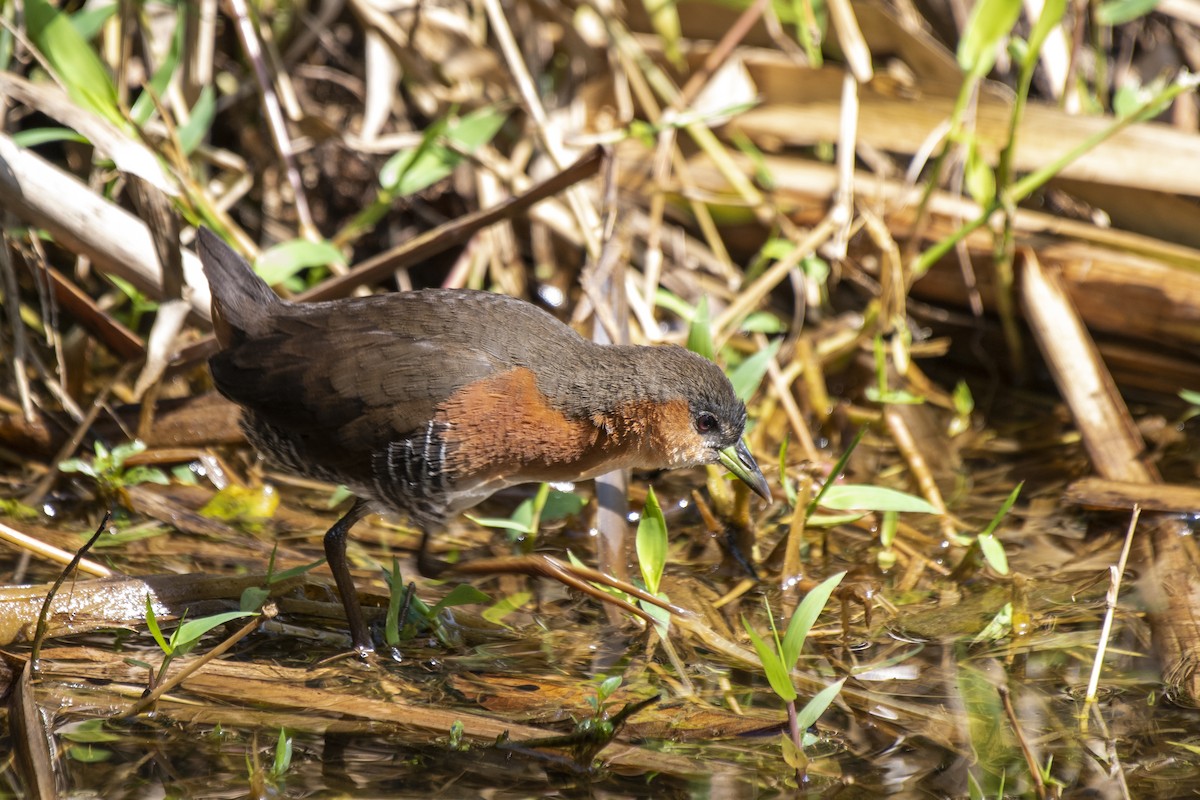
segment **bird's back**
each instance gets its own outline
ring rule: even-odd
[[[446,494],[454,489],[437,469],[444,454],[438,410],[457,391],[495,375],[527,366],[553,352],[594,347],[565,325],[528,303],[501,295],[464,290],[428,290],[315,303],[293,303],[280,300],[238,255],[209,233],[201,242],[203,262],[213,290],[215,317],[220,320],[224,349],[210,359],[210,370],[219,391],[244,409],[243,426],[253,445],[286,468],[319,479],[343,483],[421,519],[437,519]]]

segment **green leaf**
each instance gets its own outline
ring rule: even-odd
[[[980,534],[983,535],[992,535],[1000,523],[1012,508],[1018,498],[1023,487],[1023,480],[1012,490],[996,514]]]
[[[312,267],[324,267],[331,263],[345,264],[345,258],[340,250],[328,242],[314,242],[302,239],[293,240],[276,245],[263,252],[255,262],[255,270],[268,285],[276,285],[291,278],[304,269]]]
[[[787,329],[786,323],[776,315],[765,311],[755,311],[748,316],[741,322],[740,329],[744,332],[750,333],[777,334],[784,333]]]
[[[898,525],[899,521],[898,512],[892,511],[886,511],[881,513],[881,519],[879,527],[880,535],[880,542],[883,547],[889,549],[893,546],[898,529]]]
[[[73,745],[68,748],[68,754],[71,759],[83,763],[98,763],[106,761],[113,756],[112,751],[102,748],[85,744],[83,745]]]
[[[958,47],[957,59],[960,66],[967,75],[981,78],[989,72],[995,61],[1000,43],[1015,25],[1021,9],[1021,0],[978,0],[973,7]]]
[[[258,612],[270,596],[269,590],[265,588],[257,586],[250,586],[243,590],[239,599],[239,610],[249,612]]]
[[[478,525],[489,528],[509,530],[524,534],[529,534],[533,532],[527,522],[522,522],[507,518],[498,518],[478,517],[468,514],[463,514],[466,518]]]
[[[193,107],[186,123],[179,127],[177,134],[182,149],[185,155],[190,155],[197,149],[212,126],[216,110],[216,94],[212,85],[203,87]]]
[[[597,697],[601,703],[608,699],[612,694],[622,683],[622,675],[615,675],[607,678],[602,681],[597,688]]]
[[[273,765],[271,769],[272,776],[278,779],[285,775],[291,764],[293,756],[293,737],[287,734],[286,728],[281,727],[279,731]]]
[[[668,535],[665,519],[652,487],[648,491],[646,502],[640,519],[636,536],[636,546],[641,574],[647,589],[651,594],[657,594],[664,569],[668,548]]]
[[[178,66],[187,28],[185,17],[187,9],[182,3],[176,10],[175,32],[168,52],[150,80],[148,88],[143,90],[130,108],[130,118],[137,127],[144,126],[157,110],[153,97],[163,98],[168,90],[172,78]]]
[[[31,148],[44,144],[60,142],[71,142],[88,144],[87,138],[68,128],[52,127],[41,127],[13,133],[11,137],[18,146],[25,148]]]
[[[999,640],[1009,635],[1012,630],[1012,616],[1013,612],[1012,603],[1010,602],[1005,604],[979,633],[972,639],[975,643]]]
[[[134,486],[147,483],[152,483],[158,485],[170,485],[170,479],[163,470],[155,467],[145,466],[137,466],[125,472],[120,481],[127,486]]]
[[[676,4],[676,0],[643,0],[646,13],[655,32],[662,41],[663,51],[669,61],[677,68],[683,68],[685,64],[680,50],[681,28],[680,16]]]
[[[844,511],[857,510],[909,512],[936,514],[936,509],[924,499],[904,492],[883,487],[853,484],[837,484],[828,488],[821,497],[820,505],[829,509]]]
[[[467,584],[461,584],[456,586],[431,608],[428,616],[432,618],[445,609],[456,606],[474,604],[491,603],[491,597],[475,587]]]
[[[152,601],[150,594],[146,595],[146,618],[147,626],[152,636],[163,652],[167,655],[171,655],[174,649],[166,640],[158,624]]]
[[[1132,21],[1148,14],[1154,10],[1158,4],[1158,0],[1110,0],[1099,4],[1096,8],[1093,18],[1096,23],[1103,25],[1113,26]]]
[[[682,320],[692,321],[696,311],[685,301],[665,288],[659,287],[655,296],[655,306],[669,311]]]
[[[788,473],[787,466],[787,454],[790,438],[785,436],[780,446],[778,457],[778,467],[781,484],[784,491],[788,506],[794,508],[796,505],[798,497],[794,482]]]
[[[241,611],[231,611],[183,622],[173,635],[176,649],[186,649],[197,641],[211,630],[232,620],[255,616],[255,612]]]
[[[987,563],[998,573],[1004,575],[1009,574],[1009,567],[1003,546],[994,534],[1000,523],[1016,502],[1023,487],[1022,481],[1010,493],[996,514],[978,537],[980,549]]]
[[[349,498],[354,496],[352,491],[347,487],[343,485],[339,485],[331,494],[326,504],[327,509],[333,509]]]
[[[269,484],[248,487],[230,483],[211,497],[199,510],[202,515],[210,518],[228,522],[256,523],[272,518],[277,510],[280,500],[279,493]]]
[[[770,361],[774,358],[783,341],[776,339],[765,348],[746,359],[728,376],[738,398],[745,402],[749,402],[761,383],[767,371]]]
[[[518,592],[500,599],[482,613],[484,619],[497,625],[503,625],[503,619],[510,614],[524,606],[532,598],[532,594],[528,592]]]
[[[779,656],[753,629],[743,616],[742,622],[760,659],[769,683],[775,693],[786,702],[793,702],[798,695],[792,683],[787,668],[783,665]]]
[[[656,631],[661,639],[667,639],[669,631],[671,616],[670,612],[658,605],[641,600],[638,600],[638,604],[654,621]],[[657,592],[655,596],[667,602],[669,599],[663,592]]]
[[[955,413],[962,416],[970,415],[974,410],[975,405],[972,394],[968,385],[965,381],[960,380],[956,385],[953,394],[953,404]]]
[[[780,657],[788,671],[795,667],[805,640],[812,626],[846,573],[843,571],[828,578],[808,593],[798,606],[793,614],[782,642]]]
[[[380,173],[380,183],[384,190],[402,196],[414,194],[449,176],[464,158],[459,151],[471,153],[490,141],[500,130],[507,118],[507,112],[493,106],[484,108],[452,121],[440,121],[429,127],[421,144],[416,147],[398,152],[386,162]],[[443,143],[443,136],[452,146]]]
[[[307,564],[298,566],[272,574],[267,581],[269,585],[277,583],[306,573],[324,564],[326,560],[322,558]]]
[[[1009,575],[1009,567],[1003,546],[993,534],[979,535],[978,540],[982,554],[989,565],[998,573],[1002,575]]]
[[[114,15],[118,7],[116,2],[108,3],[90,3],[88,7],[82,8],[71,15],[70,22],[82,39],[90,42],[98,35],[105,22]]]
[[[74,725],[68,726],[59,731],[59,735],[69,741],[79,743],[91,743],[117,741],[125,738],[120,734],[106,730],[106,720],[100,719],[90,719]]]
[[[1022,70],[1031,69],[1036,65],[1036,61],[1046,40],[1063,19],[1067,4],[1067,0],[1046,0],[1043,5],[1041,14],[1031,30],[1028,41],[1027,52],[1023,58]]]
[[[97,473],[90,462],[77,458],[65,460],[59,463],[58,468],[60,472],[69,473],[77,473],[86,475],[93,478],[97,478]]]
[[[88,42],[80,36],[67,15],[55,9],[43,0],[25,0],[26,29],[29,37],[63,81],[69,96],[80,106],[125,129],[127,125],[119,110],[117,94],[109,73]]]
[[[715,348],[711,334],[711,319],[707,296],[702,296],[691,317],[687,345],[687,349],[711,361],[715,361]]]
[[[775,237],[767,240],[762,247],[759,254],[763,258],[776,261],[784,259],[792,253],[796,248],[796,244],[787,238]]]
[[[844,678],[819,691],[797,714],[797,722],[800,730],[805,730],[815,724],[820,717],[828,708],[840,692],[846,679]]]
[[[976,138],[972,137],[968,151],[964,174],[964,181],[969,195],[979,206],[985,206],[995,198],[996,187],[995,176],[991,167],[981,153]]]
[[[541,522],[552,522],[570,518],[579,514],[587,504],[587,499],[579,494],[552,489],[547,497],[540,516]]]
[[[1192,405],[1200,406],[1200,392],[1197,391],[1184,389],[1178,392],[1178,396],[1186,402]]]

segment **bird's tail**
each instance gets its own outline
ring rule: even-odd
[[[201,227],[199,231],[199,253],[203,269],[211,287],[213,317],[218,339],[224,347],[242,338],[262,336],[272,329],[272,317],[286,305],[253,270],[248,263],[211,230]]]

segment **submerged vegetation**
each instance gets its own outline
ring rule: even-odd
[[[1,559],[3,797],[102,796],[683,796],[1175,797],[1200,792],[1199,564],[1192,545],[1200,300],[1195,66],[1200,37],[1185,9],[1118,0],[1079,5],[980,0],[961,8],[848,2],[508,3],[76,3],[0,3],[5,131],[0,136],[4,371],[0,371]],[[545,552],[637,587],[577,584],[623,601],[624,612],[553,581],[511,575],[419,577],[420,534],[401,520],[368,518],[348,552],[381,651],[368,661],[350,655],[341,606],[319,553],[346,490],[285,475],[253,454],[203,365],[215,348],[208,293],[192,251],[197,225],[219,231],[276,289],[303,301],[438,285],[521,295],[602,341],[684,345],[722,365],[750,414],[746,438],[775,496],[768,505],[720,468],[509,490],[453,521],[430,545],[450,565]]]

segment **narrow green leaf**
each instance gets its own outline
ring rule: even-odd
[[[147,593],[146,600],[146,618],[147,626],[152,636],[163,652],[167,655],[171,655],[173,648],[166,640],[158,624],[155,613],[151,596]]]
[[[985,206],[995,198],[996,186],[995,176],[990,165],[982,155],[978,146],[978,140],[973,136],[968,150],[964,176],[965,185],[970,196],[979,206]]]
[[[799,696],[791,681],[787,668],[783,665],[779,656],[753,629],[743,616],[743,625],[748,634],[764,668],[764,672],[773,691],[785,702],[792,702]]]
[[[1021,9],[1021,0],[979,0],[973,7],[958,47],[957,56],[958,63],[966,74],[978,77],[986,75],[994,64],[1001,41],[1013,29]]]
[[[638,600],[638,605],[654,620],[656,630],[660,638],[665,639],[668,637],[671,616],[669,611],[655,604],[640,600]],[[655,595],[664,600],[668,600],[667,596],[660,592]]]
[[[497,625],[503,625],[503,619],[510,614],[524,606],[532,598],[532,594],[528,592],[518,592],[498,600],[481,614],[484,619]]]
[[[101,763],[111,758],[113,754],[111,750],[86,744],[76,744],[67,748],[67,753],[72,760],[82,763]]]
[[[280,778],[284,776],[290,767],[293,756],[293,737],[287,734],[286,728],[281,727],[278,736],[274,760],[271,771],[273,777]]]
[[[1067,0],[1046,0],[1043,4],[1041,14],[1031,30],[1028,41],[1027,52],[1024,58],[1023,68],[1032,67],[1035,63],[1047,38],[1063,19],[1067,4]]]
[[[451,607],[464,605],[490,603],[491,597],[475,587],[467,584],[460,584],[454,588],[430,609],[429,617],[434,617],[443,610]]]
[[[263,605],[270,596],[269,591],[263,587],[255,586],[251,586],[244,589],[239,599],[239,609],[243,611],[252,612],[256,612],[260,611]]]
[[[130,119],[140,128],[152,117],[156,110],[153,97],[163,98],[167,91],[173,76],[178,66],[187,28],[184,16],[187,12],[186,5],[182,4],[177,8],[176,15],[175,33],[163,61],[155,71],[149,83],[149,90],[144,89],[138,96],[130,110]]]
[[[1152,12],[1158,6],[1158,0],[1110,0],[1101,3],[1096,7],[1093,19],[1099,24],[1110,26],[1118,25],[1135,20]]]
[[[1000,523],[1012,508],[1018,498],[1023,487],[1023,480],[1012,490],[996,514],[982,532],[982,534],[992,534],[997,528]]]
[[[547,489],[548,484],[540,484],[536,498],[527,499],[521,502],[513,512],[510,519],[512,523],[523,526],[526,534],[536,534],[539,521],[539,516],[537,512],[538,498],[543,496],[543,491]]]
[[[13,133],[11,138],[19,147],[30,148],[44,144],[62,142],[71,142],[87,144],[89,139],[70,129],[57,127],[41,127]]]
[[[655,306],[669,311],[682,320],[692,321],[695,311],[686,301],[665,288],[659,287],[655,296]]]
[[[853,484],[836,484],[828,489],[822,496],[820,503],[825,508],[842,511],[859,510],[908,512],[915,513],[937,513],[936,509],[924,499],[904,492],[884,487]]]
[[[820,717],[828,708],[840,692],[846,679],[844,678],[819,691],[797,714],[798,728],[803,731],[815,724]]]
[[[463,514],[466,518],[483,527],[515,531],[522,534],[530,534],[532,531],[527,523],[521,522],[506,518],[498,518],[478,517],[468,514]]]
[[[1009,567],[1003,546],[993,534],[981,534],[978,538],[981,551],[988,564],[998,573],[1002,575],[1009,575]]]
[[[496,106],[488,106],[465,115],[450,124],[446,136],[461,149],[469,153],[488,143],[498,134],[508,117],[508,111]]]
[[[747,333],[780,334],[786,332],[787,324],[776,315],[765,311],[755,311],[748,316],[740,323],[740,330]]]
[[[778,457],[778,467],[781,484],[783,489],[788,506],[794,508],[798,500],[797,490],[794,482],[788,473],[787,464],[787,453],[790,439],[786,435],[780,445]]]
[[[213,629],[232,620],[255,616],[255,612],[239,611],[231,611],[196,619],[182,623],[172,638],[176,648],[186,647],[192,644]]]
[[[711,322],[709,306],[707,296],[702,296],[691,317],[687,344],[687,348],[711,361],[715,361],[715,347],[711,335]]]
[[[384,189],[402,196],[414,194],[449,176],[464,158],[459,151],[471,153],[490,141],[497,134],[507,118],[507,112],[495,107],[486,107],[455,120],[436,123],[428,129],[422,143],[417,147],[399,152],[386,162],[380,174],[380,182]],[[443,135],[454,147],[442,142]]]
[[[345,264],[345,257],[340,250],[328,242],[314,242],[302,239],[295,239],[275,245],[264,251],[255,262],[255,270],[270,286],[284,282],[302,270],[311,267],[322,267],[332,263]]]
[[[79,743],[92,743],[116,741],[123,739],[126,734],[120,734],[106,729],[107,720],[99,719],[90,719],[77,724],[67,726],[59,730],[59,735],[69,741]]]
[[[193,107],[186,123],[179,127],[177,135],[184,154],[190,155],[198,148],[211,128],[216,112],[216,94],[213,86],[205,86],[201,91]]]
[[[777,353],[783,341],[778,339],[769,344],[769,346],[746,359],[728,376],[738,398],[745,402],[749,402],[755,394],[767,371],[769,363]]]
[[[828,601],[830,596],[840,583],[846,573],[843,571],[828,578],[808,593],[798,606],[793,614],[782,642],[780,657],[787,670],[793,669],[797,662],[806,637]]]
[[[684,67],[684,61],[680,50],[681,24],[679,13],[676,6],[676,0],[644,0],[644,6],[652,27],[662,42],[663,52],[667,58],[675,67],[680,68]]]
[[[65,84],[69,96],[78,104],[124,129],[127,125],[119,110],[117,94],[107,68],[95,53],[90,44],[80,36],[67,15],[55,9],[43,0],[25,0],[26,29],[31,40],[45,57]]]
[[[636,546],[641,574],[647,589],[651,594],[657,594],[664,569],[668,546],[668,535],[665,519],[652,487],[648,491],[647,499],[640,518],[636,538]]]
[[[382,570],[389,589],[388,605],[385,613],[384,640],[386,645],[393,648],[399,646],[402,622],[399,618],[402,604],[402,599],[406,592],[397,558],[393,557],[390,573],[386,568]]]
[[[302,565],[278,572],[271,575],[268,580],[268,584],[274,584],[306,573],[324,564],[326,559],[322,558],[308,564]]]
[[[1008,636],[1012,632],[1013,618],[1013,611],[1012,602],[1005,604],[972,640],[975,643],[991,641],[997,641]]]
[[[551,489],[547,497],[540,516],[541,522],[554,522],[570,518],[580,513],[587,504],[587,499],[579,494]]]
[[[105,22],[113,16],[119,7],[115,1],[110,3],[90,3],[85,7],[73,13],[70,17],[70,22],[82,39],[89,42],[98,35]]]

